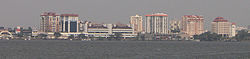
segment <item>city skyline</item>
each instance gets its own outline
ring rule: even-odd
[[[210,1],[205,0],[199,1],[201,0],[191,0],[187,1],[177,0],[156,0],[152,1],[148,0],[143,1],[137,0],[128,0],[124,1],[108,0],[104,1],[92,0],[88,0],[84,1],[78,0],[69,1],[65,0],[60,0],[60,4],[59,2],[58,5],[53,5],[58,1],[52,1],[48,2],[36,0],[24,0],[20,1],[8,0],[3,1],[5,2],[0,2],[0,6],[2,7],[2,10],[0,15],[1,19],[0,25],[6,27],[15,27],[19,25],[22,26],[27,27],[29,26],[34,27],[38,27],[39,25],[39,20],[40,18],[38,14],[40,14],[43,12],[55,12],[60,14],[65,12],[70,13],[79,14],[80,16],[79,15],[80,20],[87,20],[96,22],[111,23],[121,22],[125,24],[129,24],[129,17],[135,15],[135,14],[144,15],[161,12],[163,12],[169,15],[169,20],[172,20],[176,18],[181,20],[181,16],[186,15],[200,15],[204,16],[204,20],[205,24],[209,25],[209,26],[205,27],[207,30],[210,26],[209,24],[213,21],[213,19],[219,16],[223,17],[228,20],[237,23],[237,25],[243,26],[247,26],[250,18],[248,18],[250,8],[247,7],[249,1],[247,0],[219,0],[221,1],[213,0],[208,0]],[[145,17],[142,19],[145,20]],[[205,2],[207,3],[202,3]]]

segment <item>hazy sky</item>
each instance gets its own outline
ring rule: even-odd
[[[129,22],[129,17],[134,15],[136,14],[143,15],[150,14],[158,12],[163,12],[168,14],[170,20],[175,18],[179,19],[184,15],[201,15],[205,17],[206,25],[207,28],[209,24],[215,18],[219,16],[221,16],[227,19],[232,22],[236,22],[237,24],[242,26],[249,25],[250,21],[250,0],[1,0],[0,5],[0,17],[1,23],[0,21],[0,26],[7,26],[7,27],[20,25],[25,27],[30,26],[35,27],[33,26],[38,26],[40,22],[40,18],[39,17],[42,12],[56,12],[60,14],[63,13],[75,13],[80,15],[80,19],[83,20],[89,20],[100,23],[113,23],[120,22],[126,24]]]

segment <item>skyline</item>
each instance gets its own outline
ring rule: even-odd
[[[210,1],[202,0],[203,1],[197,0],[191,0],[187,1],[177,0],[179,1],[173,0],[153,0],[155,1],[147,0],[142,1],[140,0],[128,0],[124,1],[110,0],[101,1],[95,0],[83,0],[85,1],[77,0],[60,0],[61,3],[57,3],[59,0],[55,0],[48,2],[46,2],[50,0],[43,1],[45,0],[21,0],[23,1],[15,0],[5,0],[2,2],[0,2],[0,7],[2,7],[1,13],[0,14],[1,20],[0,25],[6,27],[14,27],[19,25],[24,27],[31,26],[31,27],[38,26],[40,21],[40,17],[39,15],[43,12],[55,12],[60,14],[65,13],[70,13],[79,14],[80,20],[87,20],[99,23],[113,23],[120,22],[128,25],[130,16],[134,16],[134,15],[138,14],[144,17],[143,20],[145,20],[145,16],[144,15],[161,12],[165,13],[169,15],[169,20],[173,20],[175,18],[181,20],[181,16],[188,15],[200,15],[204,16],[205,24],[210,26],[205,27],[206,29],[210,28],[211,24],[210,24],[215,18],[219,16],[223,17],[231,22],[234,22],[241,26],[247,26],[250,18],[248,18],[250,14],[250,12],[249,14],[250,8],[246,5],[250,5],[248,0],[236,0],[238,1],[230,0],[219,0],[221,1],[213,0],[208,0]]]

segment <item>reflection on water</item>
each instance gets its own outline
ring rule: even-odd
[[[250,58],[250,43],[248,42],[202,42],[180,41],[128,41],[81,41],[51,40],[32,40],[28,41],[20,40],[0,40],[0,59],[167,59],[165,58],[172,59],[245,59]]]

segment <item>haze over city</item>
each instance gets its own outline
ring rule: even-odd
[[[99,23],[116,23],[118,22],[126,24],[129,22],[129,17],[138,14],[143,16],[147,14],[153,14],[151,13],[161,12],[165,13],[169,15],[169,20],[176,19],[174,18],[179,19],[184,15],[200,15],[204,16],[206,25],[210,24],[212,20],[219,16],[223,17],[228,20],[232,22],[236,22],[238,24],[236,25],[245,26],[249,24],[250,7],[248,7],[250,2],[250,0],[2,0],[0,3],[1,10],[0,13],[0,21],[1,19],[0,25],[6,27],[11,27],[18,26],[18,25],[26,27],[30,26],[34,27],[38,27],[40,22],[40,14],[43,12],[56,12],[60,14],[63,13],[72,13],[79,14],[80,20],[86,20],[93,21]]]

